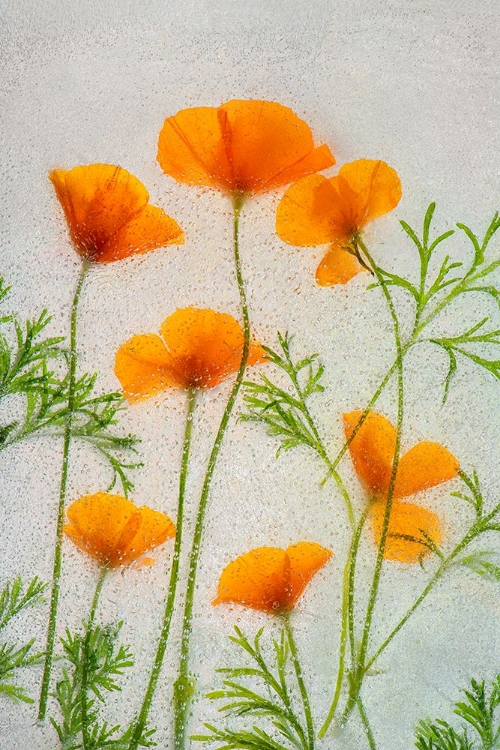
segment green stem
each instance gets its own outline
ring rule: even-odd
[[[399,463],[404,407],[403,354],[399,322],[393,301],[384,279],[362,240],[358,238],[358,243],[376,275],[385,296],[393,323],[397,357],[398,383],[398,409],[396,427],[396,435],[394,453],[380,541],[378,549],[374,574],[368,604],[359,657],[360,665],[363,665],[367,650],[375,603],[378,591],[388,532],[396,478]]]
[[[307,729],[307,748],[304,750],[314,750],[315,744],[315,740],[314,727],[309,697],[305,683],[298,653],[290,621],[290,615],[289,613],[282,616],[283,621],[289,645],[290,651],[298,685],[302,700]]]
[[[399,322],[393,301],[384,279],[363,241],[358,236],[357,243],[370,264],[380,284],[387,302],[393,324],[397,356],[398,386],[398,411],[397,415],[395,447],[380,539],[364,624],[361,643],[357,659],[357,663],[346,708],[344,712],[342,721],[345,721],[357,701],[365,672],[365,663],[373,617],[380,582],[394,494],[394,490],[400,455],[401,438],[404,408],[403,351]]]
[[[77,319],[78,305],[85,277],[89,267],[87,262],[83,260],[72,304],[70,331],[70,341],[68,383],[68,412],[64,432],[62,465],[56,527],[56,537],[54,555],[51,596],[43,676],[42,678],[38,718],[41,722],[45,719],[53,660],[59,596],[62,562],[62,548],[64,515],[67,487],[72,425],[73,418],[77,355]]]
[[[187,716],[194,689],[194,682],[189,675],[189,647],[196,580],[207,503],[212,479],[228,424],[240,389],[243,381],[250,347],[250,322],[239,249],[239,222],[243,201],[242,196],[235,196],[234,201],[234,257],[243,323],[244,341],[240,366],[219,426],[208,462],[200,498],[189,562],[188,577],[182,629],[179,675],[174,685],[174,750],[183,750],[186,746],[186,730]]]
[[[362,701],[360,696],[358,696],[357,703],[358,708],[362,722],[364,727],[370,750],[376,750],[376,745],[374,737],[367,715]]]
[[[339,652],[339,663],[336,684],[333,699],[327,716],[318,734],[319,739],[324,737],[334,718],[339,702],[345,674],[345,660],[348,636],[350,644],[351,654],[354,659],[355,651],[354,614],[354,586],[356,559],[362,532],[369,511],[368,507],[364,512],[355,530],[344,570],[343,581],[341,632]]]
[[[100,572],[92,602],[86,629],[85,638],[83,646],[82,663],[81,691],[80,698],[81,704],[82,736],[83,750],[87,750],[90,745],[90,739],[88,721],[88,705],[87,701],[88,681],[88,668],[90,643],[98,604],[104,581],[108,572],[108,567],[102,567]]]
[[[288,354],[286,354],[287,359],[290,366],[288,373],[299,399],[301,407],[300,407],[313,436],[316,444],[316,451],[327,467],[329,473],[333,478],[337,486],[343,497],[348,512],[349,520],[353,532],[356,527],[356,521],[351,499],[348,491],[340,475],[336,470],[336,466],[334,466],[322,441],[315,422],[310,412],[305,399],[292,362]]]
[[[162,628],[152,669],[143,701],[133,733],[129,748],[133,750],[137,749],[147,721],[152,701],[161,671],[168,641],[175,602],[178,582],[183,530],[185,490],[188,472],[193,420],[197,392],[191,388],[188,392],[188,399],[186,421],[181,463],[177,512],[176,533],[172,564],[166,601]]]
[[[434,588],[444,573],[450,566],[458,554],[465,549],[468,545],[480,532],[473,529],[467,533],[461,541],[440,565],[414,603],[412,604],[396,626],[373,655],[366,663],[364,668],[365,672],[369,670],[397,634],[404,626],[411,616],[417,610]]]

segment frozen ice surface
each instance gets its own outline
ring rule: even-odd
[[[396,211],[367,232],[374,255],[395,272],[418,268],[409,242],[400,232],[398,217],[419,226],[427,204],[437,201],[436,222],[442,232],[461,220],[481,233],[499,206],[498,13],[494,1],[413,2],[214,0],[37,2],[3,0],[1,32],[2,126],[1,272],[13,288],[5,307],[29,318],[46,306],[53,315],[50,332],[66,336],[78,265],[47,176],[49,169],[96,162],[120,164],[145,182],[153,204],[162,206],[185,230],[187,244],[93,271],[86,284],[80,312],[79,368],[98,372],[102,390],[118,388],[112,368],[117,347],[134,333],[155,332],[165,317],[179,307],[194,305],[240,314],[232,263],[230,203],[222,196],[179,185],[164,175],[155,161],[158,131],[166,117],[187,106],[218,105],[232,98],[266,99],[288,105],[310,124],[317,143],[329,143],[339,164],[361,157],[383,159],[396,168],[403,182],[403,198]],[[210,607],[222,566],[249,548],[264,545],[285,546],[309,538],[335,550],[335,557],[297,607],[296,628],[317,717],[324,717],[331,696],[337,658],[341,578],[348,541],[346,519],[331,485],[320,488],[324,468],[302,449],[275,459],[276,443],[258,426],[233,421],[212,487],[195,609],[192,655],[200,696],[217,684],[215,668],[231,660],[227,637],[235,621],[250,633],[269,620],[261,614]],[[341,413],[365,406],[393,358],[390,323],[380,293],[366,290],[365,277],[333,290],[316,287],[312,278],[322,249],[298,251],[278,241],[273,225],[278,193],[253,199],[243,211],[241,245],[255,337],[275,347],[277,331],[291,331],[301,352],[320,351],[328,390],[313,403],[326,442],[333,452],[342,442]],[[451,704],[471,676],[493,678],[499,660],[499,589],[464,572],[454,572],[419,611],[380,662],[384,673],[367,679],[365,701],[380,749],[403,750],[412,746],[415,720],[426,715],[449,715]],[[497,499],[499,455],[498,382],[462,361],[447,402],[443,407],[441,385],[447,366],[444,356],[423,345],[408,358],[403,448],[427,438],[447,444],[468,471],[476,468],[491,503]],[[16,446],[1,457],[0,553],[1,581],[20,573],[50,578],[61,447],[55,440]],[[111,705],[112,718],[130,720],[142,694],[160,620],[172,546],[168,544],[153,568],[114,574],[107,583],[99,616],[104,621],[124,619],[123,639],[130,644],[139,665]],[[141,437],[144,467],[135,473],[134,501],[175,514],[184,394],[176,391],[128,409],[123,425]],[[51,725],[37,726],[35,705],[21,708],[0,697],[0,750],[50,750],[58,745]],[[60,627],[77,625],[86,617],[95,579],[94,565],[66,544]],[[381,636],[424,586],[427,574],[418,567],[386,566],[374,633]],[[196,499],[215,426],[230,388],[228,383],[202,397],[195,429],[189,497]],[[103,489],[109,474],[86,450],[75,450],[70,473],[70,498]],[[160,723],[159,747],[170,747],[165,718],[169,716],[179,628],[177,619],[151,719]],[[427,493],[424,504],[443,515],[447,540],[457,540],[465,515],[444,486]],[[471,295],[458,320],[447,319],[448,330],[495,312],[494,302]],[[45,637],[43,610],[21,619],[18,638]],[[341,750],[358,750],[363,744],[357,719],[334,744]],[[216,717],[216,706],[199,697],[194,708],[193,730]],[[377,409],[395,418],[395,388],[386,390]],[[29,691],[36,696],[40,674],[36,668],[24,674]],[[361,505],[361,492],[347,460],[344,472]],[[451,249],[458,254],[470,251],[459,238]],[[370,568],[361,566],[361,582],[367,584]],[[331,736],[319,746],[330,750]]]

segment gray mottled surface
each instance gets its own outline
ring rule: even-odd
[[[153,200],[181,222],[188,240],[182,248],[165,248],[140,259],[94,270],[86,286],[80,316],[80,367],[98,371],[101,389],[117,388],[113,373],[114,351],[132,333],[152,331],[177,307],[194,304],[239,314],[232,267],[230,208],[224,197],[181,186],[164,176],[155,161],[157,135],[165,117],[186,106],[216,105],[231,98],[264,98],[288,105],[308,121],[318,141],[330,144],[339,164],[360,157],[385,159],[400,172],[405,194],[397,210],[367,233],[373,252],[388,267],[405,271],[416,263],[396,219],[418,225],[430,200],[437,201],[437,223],[442,231],[461,220],[482,232],[499,204],[498,22],[495,2],[376,2],[181,0],[46,2],[2,2],[1,54],[2,100],[1,271],[13,288],[6,307],[29,317],[46,305],[54,315],[51,331],[65,335],[78,266],[47,176],[49,169],[99,161],[121,164],[146,184]],[[235,620],[251,632],[267,620],[259,615],[210,607],[219,573],[227,562],[250,547],[311,539],[332,547],[337,554],[299,605],[295,622],[318,716],[326,711],[336,664],[341,577],[347,542],[345,516],[331,487],[320,488],[323,468],[301,450],[274,460],[276,444],[258,427],[233,423],[213,485],[196,608],[193,653],[202,692],[214,685],[214,668],[229,659],[225,638]],[[379,292],[366,292],[363,277],[335,291],[316,287],[312,278],[322,249],[297,251],[279,242],[273,230],[277,194],[254,199],[245,212],[242,229],[242,251],[256,336],[273,346],[276,330],[293,332],[304,352],[321,351],[329,389],[314,403],[326,443],[334,450],[342,441],[340,414],[366,404],[393,356],[389,321]],[[382,659],[384,673],[368,680],[366,702],[380,750],[411,748],[414,722],[423,715],[448,714],[459,689],[472,675],[492,677],[498,666],[500,599],[494,586],[457,571],[432,597]],[[492,503],[498,496],[498,387],[490,376],[463,364],[446,405],[441,406],[445,359],[423,346],[408,359],[404,447],[424,438],[445,442],[467,469],[477,468]],[[3,453],[0,516],[1,579],[17,574],[50,576],[55,507],[60,467],[60,445],[42,441]],[[118,574],[108,581],[101,612],[103,619],[124,618],[124,638],[134,647],[139,667],[111,708],[116,717],[130,718],[141,696],[159,620],[168,561],[149,569]],[[174,514],[184,401],[180,392],[129,409],[124,424],[143,438],[144,466],[136,475],[135,500]],[[50,750],[58,746],[51,726],[37,727],[34,707],[19,709],[0,699],[1,750]],[[427,573],[392,564],[384,577],[376,630],[382,635],[423,586]],[[95,569],[68,545],[61,624],[76,625],[86,616]],[[190,492],[195,499],[215,426],[229,387],[205,395],[196,429]],[[70,497],[101,489],[107,478],[104,468],[84,451],[76,452],[71,471]],[[445,487],[429,492],[424,501],[443,516],[449,545],[458,536],[465,516]],[[169,714],[177,641],[173,638],[153,714],[164,725]],[[321,747],[357,750],[365,745],[355,720],[342,738],[326,740]],[[470,298],[470,307],[459,312],[473,322],[494,311],[492,302]],[[22,627],[42,640],[45,613],[39,611],[22,620]],[[214,716],[215,708],[203,700],[196,703],[193,729]],[[395,392],[387,390],[379,410],[395,415]],[[362,496],[348,461],[343,471],[361,506]],[[39,676],[34,669],[25,679],[35,693]],[[170,747],[167,731],[159,732],[160,748]],[[462,240],[455,241],[454,253],[469,252]],[[368,580],[369,567],[361,567],[362,580]]]

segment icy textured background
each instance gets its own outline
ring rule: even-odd
[[[330,144],[339,164],[360,157],[385,159],[400,172],[405,196],[395,212],[367,234],[373,252],[388,268],[406,270],[416,263],[411,245],[399,231],[398,217],[418,227],[429,201],[437,200],[437,230],[443,231],[461,220],[482,233],[498,205],[498,21],[495,2],[319,0],[173,0],[4,1],[1,28],[2,108],[1,271],[13,288],[5,308],[29,317],[47,306],[54,316],[50,331],[66,335],[78,265],[47,175],[49,169],[99,161],[119,164],[136,174],[148,188],[152,199],[180,222],[188,237],[185,246],[166,248],[139,259],[94,270],[85,286],[80,315],[79,367],[98,371],[101,389],[115,389],[113,365],[116,348],[134,333],[155,331],[167,315],[184,305],[209,306],[239,315],[232,265],[230,206],[224,197],[179,185],[163,175],[155,160],[157,135],[165,117],[187,106],[216,105],[234,97],[276,100],[291,107],[311,125],[317,141]],[[324,468],[300,449],[275,460],[276,445],[260,427],[233,422],[212,487],[191,650],[201,695],[214,685],[214,668],[230,660],[225,637],[236,621],[251,633],[267,620],[261,615],[209,606],[223,565],[249,548],[266,544],[286,546],[303,538],[334,548],[335,559],[317,578],[298,608],[295,624],[318,717],[323,717],[331,695],[337,655],[341,574],[347,544],[345,515],[331,485],[320,488]],[[393,357],[390,327],[380,292],[366,290],[363,276],[344,288],[322,289],[312,279],[321,252],[284,247],[273,231],[278,194],[255,199],[245,210],[242,226],[242,251],[255,333],[260,340],[274,346],[277,330],[294,332],[298,351],[322,353],[329,390],[313,402],[326,442],[334,452],[342,442],[340,414],[366,404]],[[450,713],[451,703],[471,676],[493,677],[498,668],[500,601],[497,588],[460,571],[439,588],[380,661],[385,673],[367,680],[366,703],[380,749],[410,749],[417,717]],[[440,352],[420,347],[408,358],[404,448],[423,438],[443,441],[468,469],[476,468],[492,503],[498,496],[498,385],[487,374],[461,363],[446,406],[440,406],[446,362]],[[19,573],[50,578],[61,445],[41,440],[3,453],[0,516],[1,580]],[[162,609],[171,545],[154,568],[113,575],[107,582],[100,616],[125,620],[124,638],[134,649],[138,666],[112,710],[129,721],[142,695]],[[175,514],[184,394],[173,393],[129,409],[123,425],[143,438],[144,468],[136,473],[134,500]],[[50,750],[58,746],[51,726],[37,727],[35,707],[18,708],[0,698],[1,750]],[[67,544],[60,625],[77,625],[87,613],[95,579],[94,566]],[[383,633],[421,590],[427,573],[388,564],[377,614]],[[215,428],[229,385],[204,395],[199,407],[189,491],[194,502]],[[70,498],[105,487],[107,473],[86,451],[73,452]],[[448,544],[460,534],[464,515],[445,486],[427,494],[424,502],[444,516]],[[164,725],[169,712],[177,643],[173,637],[153,715]],[[492,301],[471,298],[459,315],[473,322],[494,311]],[[357,718],[334,747],[356,750],[364,746]],[[40,609],[21,619],[28,637],[44,635],[45,612]],[[215,706],[198,699],[192,728],[215,716]],[[395,390],[388,389],[377,408],[394,417]],[[347,460],[343,472],[361,505],[360,489]],[[34,669],[24,677],[34,695],[40,675]],[[459,238],[449,246],[459,255],[470,251]],[[162,749],[171,746],[163,730],[158,737]]]

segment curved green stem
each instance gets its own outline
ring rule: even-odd
[[[129,748],[133,750],[137,749],[147,721],[151,704],[157,685],[163,663],[169,636],[175,601],[178,582],[184,518],[184,506],[186,483],[188,472],[193,420],[197,392],[191,388],[188,392],[188,400],[184,439],[183,444],[179,485],[175,542],[168,591],[165,606],[162,628],[152,669],[143,701],[133,733]]]
[[[358,238],[358,243],[376,275],[385,296],[393,323],[397,357],[398,385],[398,406],[394,454],[381,534],[372,584],[368,604],[359,656],[359,665],[364,665],[376,599],[378,592],[383,561],[388,532],[396,478],[399,463],[404,407],[403,353],[399,322],[393,301],[384,279],[362,240]]]
[[[357,703],[358,708],[362,722],[364,727],[370,750],[376,750],[376,745],[373,733],[365,710],[364,705],[360,696],[358,696]]]
[[[90,643],[98,604],[104,581],[108,572],[108,568],[102,567],[100,573],[93,598],[86,628],[85,638],[83,646],[82,663],[81,689],[80,698],[81,702],[82,738],[82,742],[83,750],[87,750],[90,745],[90,741],[88,721],[88,705],[87,701],[88,679],[88,668]]]
[[[64,515],[67,487],[74,402],[77,356],[77,317],[78,305],[85,277],[89,267],[87,262],[83,260],[74,296],[72,306],[70,329],[70,341],[68,383],[68,412],[64,430],[63,454],[56,527],[56,531],[50,607],[44,665],[39,705],[38,719],[41,721],[45,719],[53,660],[62,564],[62,548]]]
[[[403,351],[399,322],[393,301],[384,278],[380,272],[363,241],[358,237],[356,241],[374,272],[385,296],[393,324],[397,357],[398,387],[398,407],[394,453],[381,533],[367,607],[360,646],[347,703],[342,719],[344,723],[358,699],[365,671],[365,664],[375,606],[379,588],[393,500],[396,477],[399,463],[404,406]]]
[[[189,648],[196,581],[207,503],[212,479],[222,444],[237,397],[243,381],[250,347],[250,323],[239,249],[239,222],[243,201],[242,196],[235,196],[234,201],[234,254],[236,274],[240,298],[244,337],[240,366],[219,426],[208,462],[200,498],[189,562],[187,587],[183,618],[179,675],[174,685],[174,750],[183,750],[186,746],[186,730],[187,716],[194,689],[194,682],[189,675]]]
[[[298,686],[302,701],[307,730],[307,750],[314,750],[315,742],[314,726],[310,702],[305,683],[298,653],[290,621],[290,615],[289,613],[282,616],[289,646]]]
[[[443,560],[419,596],[373,655],[365,664],[365,672],[369,670],[379,657],[386,649],[393,639],[436,586],[442,576],[450,566],[459,553],[463,551],[480,532],[473,529],[464,536],[464,537],[448,556]]]
[[[355,650],[354,611],[354,585],[357,554],[364,525],[369,511],[368,507],[364,512],[355,530],[349,551],[343,575],[343,585],[341,631],[339,654],[339,663],[336,684],[333,699],[327,716],[318,734],[319,739],[324,737],[334,719],[340,698],[345,674],[345,660],[348,638],[349,634],[351,654],[354,658]]]

